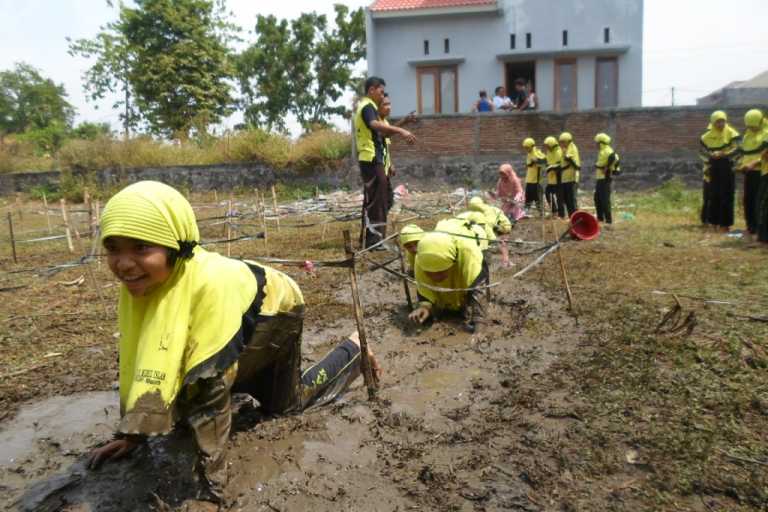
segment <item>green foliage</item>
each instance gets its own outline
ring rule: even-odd
[[[18,136],[18,140],[31,143],[35,148],[35,152],[36,156],[50,155],[57,151],[62,145],[68,135],[68,128],[59,121],[53,121],[48,126],[41,128],[32,128],[23,133]]]
[[[135,7],[121,5],[118,21],[109,24],[92,40],[80,40],[70,43],[70,54],[96,58],[96,62],[85,75],[86,89],[94,99],[101,99],[108,93],[123,91],[124,99],[114,106],[122,105],[127,108],[123,118],[126,125],[135,125],[138,120],[133,104],[153,132],[186,140],[191,131],[204,132],[232,111],[231,85],[226,81],[233,76],[234,70],[227,45],[234,27],[225,21],[222,0],[136,0]]]
[[[663,184],[657,189],[651,193],[640,194],[632,198],[638,210],[673,213],[686,212],[690,213],[697,211],[700,206],[701,196],[700,191],[688,188],[680,178],[673,178]]]
[[[326,16],[307,12],[291,22],[271,16],[259,16],[255,27],[256,41],[237,57],[237,77],[244,97],[242,101],[246,123],[270,130],[284,131],[286,115],[294,114],[305,130],[314,125],[326,125],[331,116],[345,114],[345,107],[336,104],[345,91],[353,87],[357,80],[353,75],[354,66],[365,56],[364,10],[360,9],[350,12],[346,6],[336,4],[335,28],[329,30]]]
[[[82,122],[71,131],[69,135],[71,138],[78,139],[93,140],[100,137],[107,137],[111,135],[111,126],[107,123],[102,123]]]
[[[71,126],[75,111],[66,99],[67,95],[63,85],[57,85],[50,79],[44,78],[36,68],[24,63],[18,63],[13,70],[0,72],[0,133],[22,133],[28,130],[43,130],[56,123],[65,129]]]

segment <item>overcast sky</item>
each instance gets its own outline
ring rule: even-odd
[[[695,99],[732,81],[748,79],[768,68],[768,0],[645,0],[645,54],[643,94],[644,105],[669,105],[671,101],[671,87],[676,87],[677,104],[695,104]],[[110,109],[111,102],[96,104],[86,101],[80,76],[88,66],[87,61],[69,57],[65,38],[94,37],[100,26],[116,18],[116,8],[109,8],[105,0],[0,0],[0,70],[11,68],[15,62],[24,61],[42,70],[45,75],[65,85],[71,102],[78,108],[79,120],[109,122],[118,129],[118,114]],[[314,10],[331,14],[334,0],[285,0],[281,2],[270,2],[263,0],[227,0],[228,9],[233,13],[235,22],[243,28],[246,40],[259,13],[291,18],[302,12]],[[367,6],[370,0],[351,0],[344,2],[351,7]],[[228,125],[238,121],[233,118]]]

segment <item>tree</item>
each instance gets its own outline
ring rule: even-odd
[[[18,63],[13,70],[0,72],[0,133],[22,133],[28,130],[44,130],[56,124],[58,130],[70,128],[75,114],[75,109],[66,99],[67,95],[64,86],[55,84],[52,80],[42,76],[39,70],[25,63]]]
[[[112,131],[109,123],[95,123],[86,121],[79,124],[73,129],[71,130],[69,134],[71,138],[93,140],[98,138],[112,135]]]
[[[121,109],[120,119],[123,126],[124,135],[128,139],[131,130],[137,127],[141,119],[133,101],[135,95],[127,73],[131,67],[132,54],[129,50],[127,42],[123,36],[117,32],[115,24],[108,24],[93,40],[81,39],[73,41],[68,38],[70,55],[77,55],[87,58],[95,58],[96,62],[83,74],[84,90],[92,101],[102,100],[109,94],[119,94],[121,99],[112,104],[112,109]]]
[[[335,27],[329,31],[327,16],[314,13],[306,13],[289,23],[271,16],[258,16],[256,26],[256,41],[237,57],[237,76],[243,96],[242,101],[246,123],[284,131],[286,114],[293,113],[306,131],[314,125],[326,124],[331,116],[343,114],[345,109],[337,103],[345,91],[352,88],[356,82],[354,67],[365,55],[364,14],[362,8],[351,12],[345,5],[336,4],[335,9]]]
[[[109,24],[92,40],[80,40],[70,45],[71,53],[97,57],[96,63],[85,75],[87,86],[96,99],[121,87],[126,99],[120,102],[128,109],[124,117],[132,122],[136,119],[130,109],[132,101],[141,117],[155,133],[187,139],[191,130],[206,131],[210,125],[218,122],[232,111],[231,85],[227,82],[233,75],[234,69],[227,44],[233,33],[233,26],[225,20],[223,0],[135,0],[135,7],[120,6],[119,20]]]

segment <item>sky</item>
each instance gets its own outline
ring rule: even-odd
[[[644,106],[670,105],[674,86],[676,105],[695,104],[696,99],[733,81],[748,79],[768,69],[768,0],[645,0],[645,13],[643,101]],[[71,103],[78,109],[78,121],[110,122],[115,130],[119,128],[118,113],[111,110],[112,101],[88,102],[83,91],[81,76],[88,66],[88,61],[68,56],[66,38],[92,38],[102,25],[116,18],[117,8],[107,6],[106,0],[0,0],[0,70],[10,69],[16,61],[24,61],[40,69],[44,75],[65,86]],[[279,2],[260,0],[226,0],[227,9],[233,13],[233,21],[243,29],[242,38],[248,40],[258,14],[272,14],[281,18],[292,18],[311,10],[332,15],[333,4],[341,1],[353,8],[367,5],[371,0],[286,0]],[[234,116],[223,124],[229,128],[241,120]],[[297,131],[296,123],[291,123],[292,133]]]

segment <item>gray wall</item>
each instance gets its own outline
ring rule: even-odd
[[[763,106],[768,105],[768,88],[730,88],[697,100],[698,106],[711,106],[716,107],[720,106],[749,105]]]
[[[393,103],[393,116],[403,115],[417,108],[416,69],[409,61],[430,58],[463,58],[464,62],[458,64],[459,112],[468,112],[475,101],[479,90],[486,89],[491,94],[494,88],[505,83],[505,66],[499,55],[508,60],[536,60],[536,88],[542,110],[552,110],[554,91],[554,58],[563,50],[561,38],[562,30],[569,31],[568,52],[585,51],[588,55],[578,56],[578,109],[594,108],[595,84],[595,56],[591,50],[604,49],[603,28],[611,28],[610,48],[629,47],[628,52],[619,54],[619,107],[641,106],[642,85],[643,0],[499,0],[500,13],[419,17],[377,18],[369,12],[367,26],[369,41],[368,72],[386,78]],[[509,33],[517,34],[517,50],[509,49]],[[425,39],[430,41],[430,57],[423,56],[423,43]],[[525,35],[529,31],[532,35],[532,49],[525,49]],[[451,43],[450,54],[443,53],[443,41],[447,37]]]

